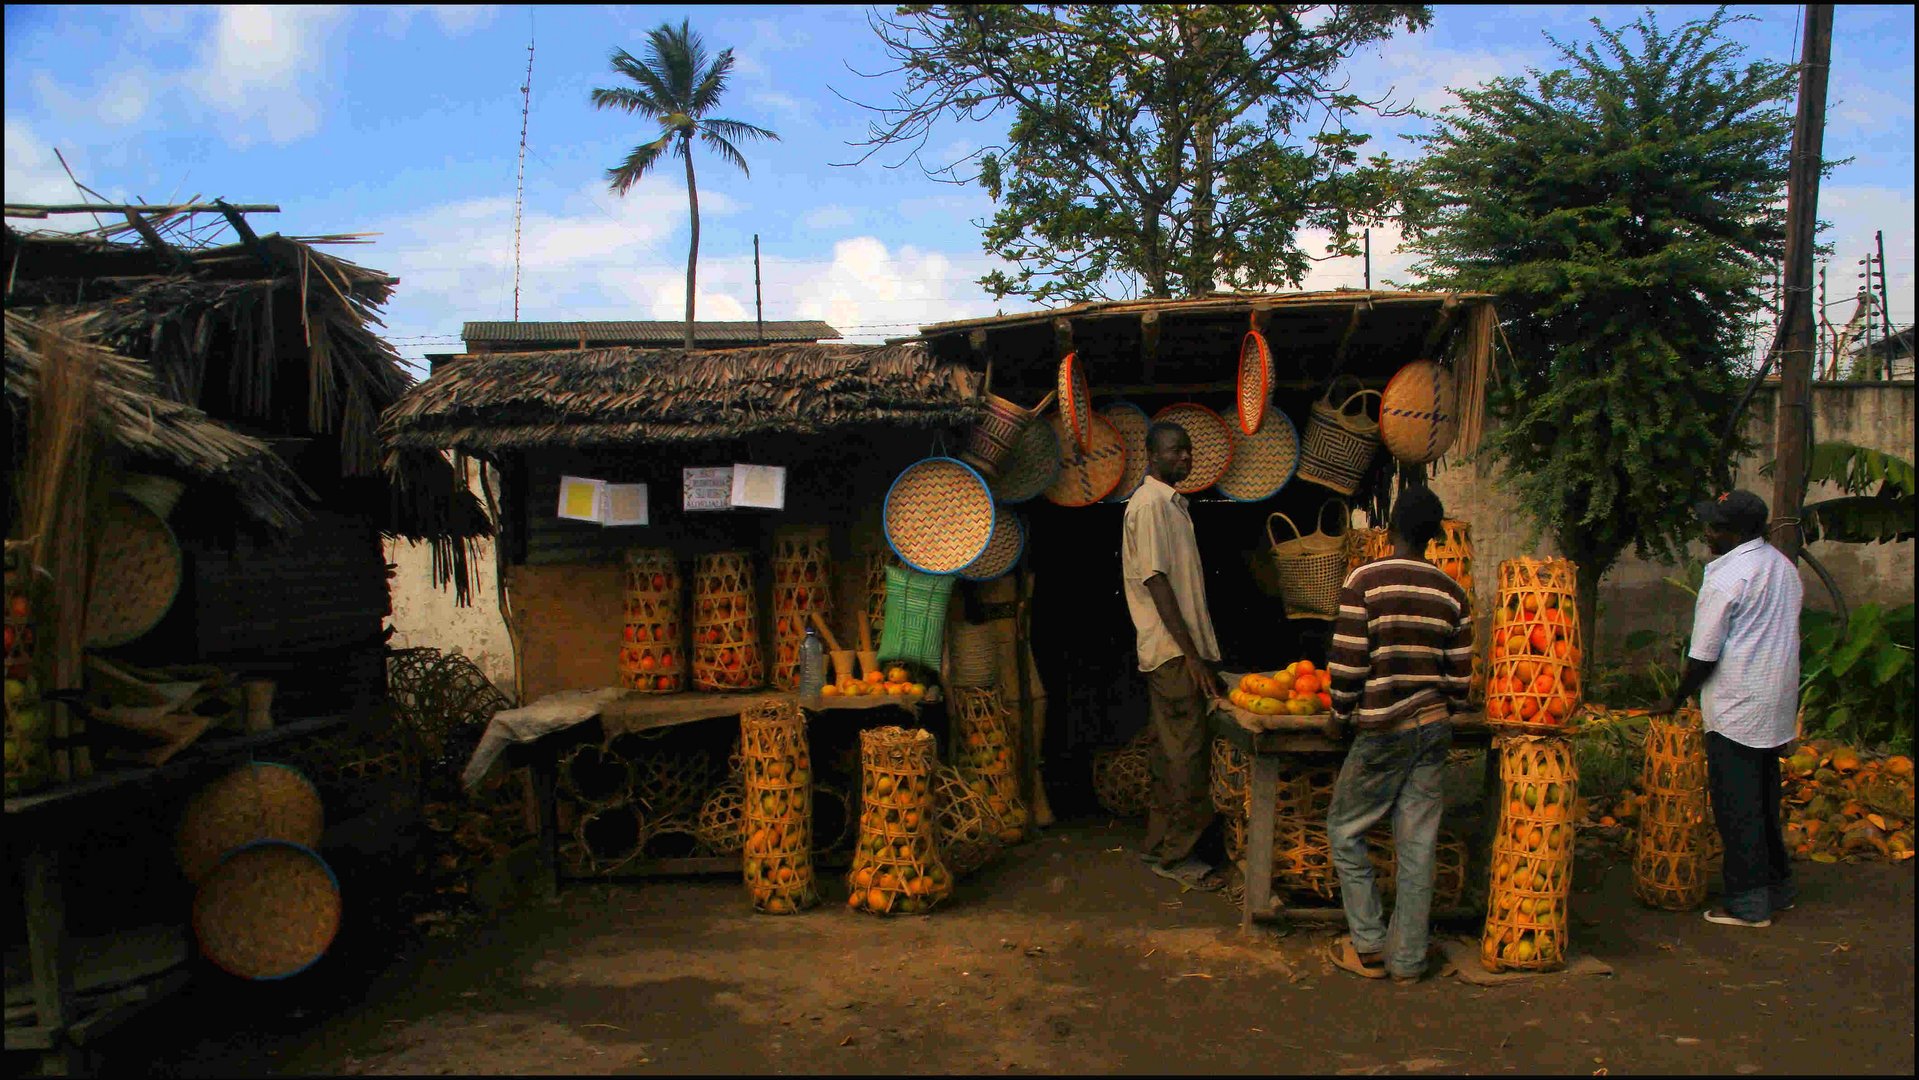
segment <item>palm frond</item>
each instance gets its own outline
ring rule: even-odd
[[[750,140],[761,139],[775,141],[780,141],[780,136],[775,132],[745,122],[720,118],[701,119],[701,127],[709,129],[727,140]]]
[[[649,32],[649,62],[670,89],[675,100],[690,103],[699,72],[706,62],[705,47],[699,35],[690,30],[690,21],[684,20],[677,30],[666,23]]]
[[[673,133],[669,130],[653,142],[636,146],[619,166],[607,170],[608,185],[614,193],[623,195],[655,165],[671,140]]]
[[[594,88],[591,93],[591,101],[596,107],[620,109],[629,113],[642,113],[648,115],[657,115],[662,111],[659,104],[650,94],[629,88]]]
[[[1878,486],[1878,494],[1915,495],[1915,476],[1913,464],[1891,454],[1843,441],[1818,442],[1813,448],[1807,467],[1807,483],[1833,482],[1850,494],[1869,494]]]
[[[734,165],[745,175],[750,176],[750,170],[746,161],[737,148],[725,139],[712,131],[703,128],[700,133],[701,141],[720,158]]]
[[[1818,501],[1805,506],[1801,512],[1803,533],[1807,542],[1822,540],[1850,543],[1904,542],[1915,537],[1915,501],[1912,496],[1883,495],[1845,496]]]
[[[722,51],[714,62],[705,70],[693,92],[689,102],[689,111],[697,117],[715,106],[724,93],[734,61],[733,51],[729,48]]]
[[[675,95],[674,90],[656,67],[633,57],[623,49],[618,49],[612,59],[614,69],[638,85],[652,102],[651,108],[656,115],[684,110],[684,101]]]

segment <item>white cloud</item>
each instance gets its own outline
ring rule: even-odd
[[[323,66],[331,37],[345,14],[335,7],[277,7],[243,6],[220,8],[212,36],[203,47],[198,67],[186,76],[186,87],[230,122],[223,129],[234,145],[248,145],[261,133],[274,144],[289,143],[313,133],[321,122],[318,99],[324,90]]]
[[[1819,216],[1833,226],[1819,237],[1822,243],[1830,243],[1834,249],[1828,267],[1828,298],[1832,301],[1851,294],[1860,281],[1854,276],[1862,269],[1856,262],[1872,249],[1876,255],[1874,231],[1884,231],[1886,270],[1886,293],[1894,323],[1901,325],[1913,323],[1916,290],[1914,233],[1915,206],[1913,189],[1823,182],[1819,202]],[[1836,320],[1851,309],[1840,305],[1830,310]]]
[[[802,218],[803,223],[807,228],[822,230],[842,228],[852,225],[855,219],[853,213],[843,206],[832,204],[813,209]]]
[[[1853,135],[1866,135],[1891,132],[1911,133],[1914,125],[1914,104],[1909,85],[1905,94],[1897,94],[1858,82],[1850,82],[1842,87],[1835,88],[1828,112],[1828,124],[1852,129]]]
[[[4,198],[9,203],[40,203],[73,201],[76,193],[53,151],[26,122],[9,116],[4,123]]]
[[[384,8],[386,20],[385,31],[389,36],[402,37],[409,31],[416,17],[422,13],[429,14],[445,35],[451,37],[461,36],[491,23],[499,11],[498,5],[392,5]]]
[[[147,34],[165,37],[178,37],[188,29],[190,9],[184,5],[167,4],[134,7],[133,11]]]
[[[98,109],[96,115],[110,124],[123,125],[137,122],[145,116],[150,101],[149,90],[151,75],[141,70],[119,71],[110,77],[97,98]]]

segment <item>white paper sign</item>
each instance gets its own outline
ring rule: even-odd
[[[616,484],[589,478],[561,476],[557,516],[563,519],[598,523],[603,525],[626,526],[649,524],[648,487],[644,484]]]
[[[730,494],[733,506],[770,509],[784,509],[785,467],[741,464],[734,467]]]
[[[731,498],[733,487],[734,469],[730,466],[718,467],[684,468],[683,473],[683,507],[688,511],[729,509],[732,505]]]

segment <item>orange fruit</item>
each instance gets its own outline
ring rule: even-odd
[[[880,888],[872,888],[867,891],[866,902],[869,909],[876,912],[886,912],[890,906],[890,896]]]
[[[886,675],[884,671],[874,670],[866,673],[865,680],[868,684],[877,685],[883,684],[886,680]]]
[[[839,697],[841,692],[838,686],[828,684],[821,687],[821,695],[824,697]]]
[[[1539,710],[1537,702],[1534,698],[1528,697],[1520,700],[1518,711],[1519,718],[1524,721],[1532,721],[1538,714]]]
[[[886,681],[901,683],[910,682],[910,673],[902,666],[893,666],[884,672]]]

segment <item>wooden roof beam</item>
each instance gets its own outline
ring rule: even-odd
[[[186,212],[224,212],[227,208],[242,213],[278,213],[281,207],[271,204],[246,204],[230,206],[217,199],[214,204],[129,204],[119,205],[96,203],[66,204],[5,204],[4,217],[43,218],[57,214],[92,213],[106,212],[114,213],[163,214]]]
[[[150,247],[175,269],[184,270],[190,269],[191,262],[182,252],[166,243],[151,223],[139,214],[131,210],[127,210],[124,215],[130,224]]]

